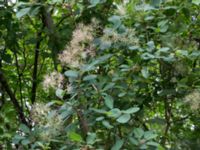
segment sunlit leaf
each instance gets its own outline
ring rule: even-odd
[[[22,132],[26,133],[30,133],[30,129],[24,124],[20,124],[19,128],[23,131]]]
[[[130,119],[131,118],[130,114],[124,114],[120,116],[117,120],[117,122],[122,123],[127,123]]]
[[[200,0],[192,0],[192,4],[193,2],[194,4],[199,5],[200,4]]]
[[[148,145],[157,147],[159,144],[155,142],[151,141],[150,141],[146,143]]]
[[[96,133],[88,133],[87,140],[86,138],[87,144],[91,145],[95,143],[96,135]]]
[[[102,122],[102,123],[106,128],[111,129],[114,127],[107,121],[105,120],[103,121]]]
[[[110,95],[106,95],[105,97],[104,95],[105,104],[108,108],[112,109],[114,105],[114,101],[112,97]]]
[[[142,138],[143,134],[144,136],[144,131],[140,128],[136,128],[133,130],[135,137],[139,138],[138,139]]]
[[[29,13],[29,12],[31,9],[31,7],[26,7],[28,8],[19,9],[21,10],[17,11],[16,16],[18,18],[20,18],[24,16]]]
[[[120,16],[112,15],[114,16],[111,16],[108,20],[113,23],[114,27],[114,28],[118,28],[121,24],[121,21]]]
[[[118,139],[111,149],[112,150],[120,150],[124,143],[124,140],[120,139]]]
[[[83,140],[80,134],[78,134],[74,132],[70,132],[69,134],[68,132],[68,136],[70,140],[77,142],[82,142]]]
[[[139,107],[133,107],[131,108],[130,108],[121,112],[125,113],[130,114],[138,112],[140,109]]]
[[[24,139],[21,141],[22,145],[28,145],[30,142],[30,140],[28,139]]]
[[[142,74],[144,78],[148,78],[149,76],[149,72],[147,68],[148,67],[143,67],[141,71]]]
[[[105,117],[101,116],[101,117],[96,118],[96,121],[100,121],[104,120]]]
[[[100,3],[100,0],[90,0],[90,3],[91,5],[87,7],[90,8],[94,7]]]
[[[134,145],[138,145],[139,144],[138,140],[134,139],[136,138],[130,137],[129,136],[129,141]]]
[[[146,133],[145,131],[144,138],[147,140],[153,139],[157,137],[157,134],[156,134],[151,131],[147,131]]]
[[[56,92],[56,96],[61,99],[63,99],[63,97],[65,93],[65,91],[61,89],[57,89]]]
[[[84,77],[83,80],[84,81],[88,81],[93,80],[97,78],[97,75],[88,75]]]
[[[112,109],[107,113],[108,117],[118,118],[122,113],[118,108],[113,108],[115,109]]]
[[[76,78],[80,75],[79,74],[77,71],[69,70],[64,73],[65,75],[65,76],[69,77]]]

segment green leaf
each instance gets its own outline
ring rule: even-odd
[[[120,139],[118,139],[111,149],[112,150],[120,150],[122,147],[124,143],[124,140]]]
[[[167,25],[160,27],[160,32],[163,33],[164,33],[168,30],[169,26]]]
[[[74,132],[69,132],[68,136],[70,139],[71,140],[77,142],[82,142],[83,140],[81,136],[81,135],[78,134]]]
[[[30,129],[24,124],[20,124],[20,126],[19,127],[22,132],[26,133],[30,133]]]
[[[112,43],[113,42],[107,41],[102,41],[100,44],[100,48],[101,50],[108,49],[111,47]]]
[[[135,128],[133,131],[134,134],[136,138],[141,139],[139,138],[143,138],[141,137],[145,134],[144,133],[143,129],[139,128]]]
[[[146,150],[148,148],[146,144],[142,144],[140,147],[140,149],[142,149]]]
[[[105,114],[108,112],[102,109],[98,109],[92,108],[90,109],[98,113]]]
[[[90,0],[90,4],[92,4],[87,7],[90,8],[94,7],[100,3],[102,1],[98,0]]]
[[[27,7],[27,8],[20,9],[18,12],[17,10],[16,17],[20,19],[22,17],[27,14],[28,14],[31,9],[31,7]]]
[[[103,91],[106,91],[113,88],[115,85],[115,83],[110,83],[106,85],[103,89]]]
[[[96,68],[95,64],[96,65],[93,61],[93,63],[84,65],[81,69],[83,72],[91,71],[96,69]]]
[[[83,80],[84,81],[88,81],[93,80],[97,78],[97,75],[88,75],[84,77]]]
[[[143,19],[146,21],[153,20],[154,18],[154,16],[148,16]]]
[[[163,47],[158,50],[161,52],[167,52],[171,49],[168,47]]]
[[[121,92],[123,93],[119,93],[118,96],[118,97],[122,97],[126,95],[128,93],[125,92]]]
[[[172,62],[176,60],[174,56],[172,55],[167,56],[169,57],[162,57],[163,60],[168,62]]]
[[[120,116],[117,120],[117,122],[122,123],[127,123],[130,119],[131,118],[130,114],[124,114]]]
[[[147,51],[152,52],[155,47],[154,41],[150,41],[147,43],[148,49],[149,50]]]
[[[103,121],[102,122],[102,123],[106,128],[111,129],[114,127],[107,121],[105,120]]]
[[[69,77],[76,78],[80,75],[79,74],[77,71],[69,70],[70,71],[66,71],[65,74],[64,72],[65,76]]]
[[[112,55],[113,54],[108,54],[103,56],[102,56],[96,59],[94,62],[95,65],[102,63],[109,59]]]
[[[109,59],[112,55],[113,54],[108,54],[97,58],[96,60],[89,64],[84,65],[81,69],[83,72],[92,71],[90,70],[95,70],[96,69],[96,65],[98,65],[104,62]]]
[[[11,139],[13,136],[13,132],[6,133],[4,132],[5,133],[1,136],[0,137],[2,137],[4,140],[4,138],[7,139]]]
[[[157,24],[159,28],[161,33],[163,33],[167,31],[169,26],[168,27],[168,22],[170,21],[166,20],[163,20],[159,22],[157,23],[159,24]]]
[[[96,118],[96,121],[100,121],[104,120],[105,117],[101,116],[101,117]]]
[[[146,143],[148,145],[157,147],[158,145],[159,147],[159,144],[155,142],[151,141],[150,141]]]
[[[149,53],[143,53],[141,56],[142,59],[146,60],[150,59],[154,59],[155,57],[155,56]]]
[[[59,3],[59,4],[63,2],[63,0],[52,0],[52,2],[53,4],[58,3]]]
[[[113,23],[115,29],[119,27],[121,25],[121,21],[120,16],[113,15],[113,17],[112,15],[109,19],[108,17],[108,22],[109,20],[112,24]]]
[[[186,50],[178,50],[175,52],[178,57],[182,57],[183,56],[188,57],[189,55],[188,51]],[[191,54],[194,52],[195,52],[194,50]]]
[[[65,103],[61,100],[52,100],[52,101],[47,103],[48,106],[57,105],[61,106],[62,105]]]
[[[73,114],[73,110],[72,107],[69,107],[65,109],[61,112],[60,116],[64,119],[66,118],[72,114]]]
[[[192,3],[198,5],[200,4],[200,0],[192,0]]]
[[[155,7],[157,7],[161,4],[162,0],[151,0],[151,5]]]
[[[39,13],[42,6],[40,5],[35,5],[37,6],[32,6],[30,12],[29,11],[30,16],[35,16]]]
[[[200,56],[200,51],[194,51],[196,50],[192,51],[192,53],[190,55],[191,58],[195,59]],[[181,53],[181,52],[180,51],[180,53]],[[187,55],[188,55],[188,54],[187,53]]]
[[[148,67],[143,67],[141,71],[143,77],[147,79],[149,76],[149,72],[147,68]]]
[[[158,27],[160,27],[165,26],[168,22],[168,20],[163,20],[157,23]]]
[[[157,136],[157,134],[156,134],[151,131],[147,131],[146,133],[145,131],[144,137],[146,140],[150,140],[156,138]]]
[[[20,135],[15,135],[12,141],[13,143],[17,144],[22,140],[26,138]]]
[[[93,145],[95,143],[96,137],[96,133],[88,133],[87,139],[86,140],[88,145]]]
[[[139,145],[139,143],[135,138],[131,137],[129,137],[129,141],[134,145]]]
[[[25,139],[21,141],[22,145],[26,146],[27,145],[30,143],[29,139]]]
[[[130,50],[134,51],[139,49],[141,47],[137,46],[132,46],[128,47],[129,49]]]
[[[107,113],[108,117],[118,118],[121,114],[121,111],[117,108],[115,108],[111,110]]]
[[[112,97],[110,95],[106,95],[105,97],[104,95],[105,104],[108,108],[112,109],[114,105],[114,101]]]
[[[121,112],[125,113],[130,114],[138,112],[140,109],[139,107],[133,107],[131,108],[130,108]]]
[[[57,89],[56,92],[56,96],[61,99],[63,99],[63,97],[65,93],[65,91],[61,89]]]

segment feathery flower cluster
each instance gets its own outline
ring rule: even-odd
[[[94,48],[93,44],[92,46],[93,36],[93,28],[95,28],[91,25],[85,26],[87,25],[81,24],[79,24],[73,33],[72,39],[70,43],[63,52],[59,55],[59,59],[62,65],[67,65],[70,67],[76,67],[74,68],[80,67],[83,62],[83,61],[88,55],[91,56],[95,55]]]
[[[115,30],[116,29],[107,28],[104,30],[104,34],[102,38],[101,38],[103,42],[109,42],[115,44],[122,43],[120,44],[129,45],[138,45],[139,41],[135,34],[135,30],[133,29],[128,28],[124,31],[126,32],[120,33]]]
[[[128,14],[126,9],[126,5],[124,4],[120,4],[122,5],[116,5],[117,7],[116,14],[117,12],[120,16],[124,16]]]
[[[200,107],[200,92],[196,90],[186,96],[185,98],[185,102],[190,104],[191,109],[194,110],[198,110]]]
[[[31,109],[31,117],[35,124],[40,125],[46,124],[46,117],[49,112],[50,112],[50,108],[46,105],[42,103],[37,103],[33,105]]]
[[[39,132],[39,136],[41,140],[48,141],[57,136],[61,134],[62,133],[63,125],[63,121],[59,115],[57,111],[53,110],[48,106],[42,103],[38,103],[34,105],[33,106],[31,110],[31,117],[35,125],[36,129],[37,129],[41,132]]]
[[[57,88],[62,88],[62,84],[64,80],[64,79],[63,75],[55,71],[50,74],[49,75],[45,75],[43,83],[43,88],[46,90],[50,88],[56,89]]]

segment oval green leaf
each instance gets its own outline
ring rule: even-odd
[[[120,116],[117,120],[117,122],[122,123],[127,123],[130,119],[131,118],[130,114],[124,114]]]

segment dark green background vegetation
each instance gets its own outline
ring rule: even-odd
[[[200,0],[87,0],[20,0],[16,2],[5,0],[0,2],[0,149],[16,149],[71,150],[75,149],[86,150],[120,150],[155,149],[162,150],[166,149],[175,150],[200,150],[200,65],[199,61],[200,51]]]

